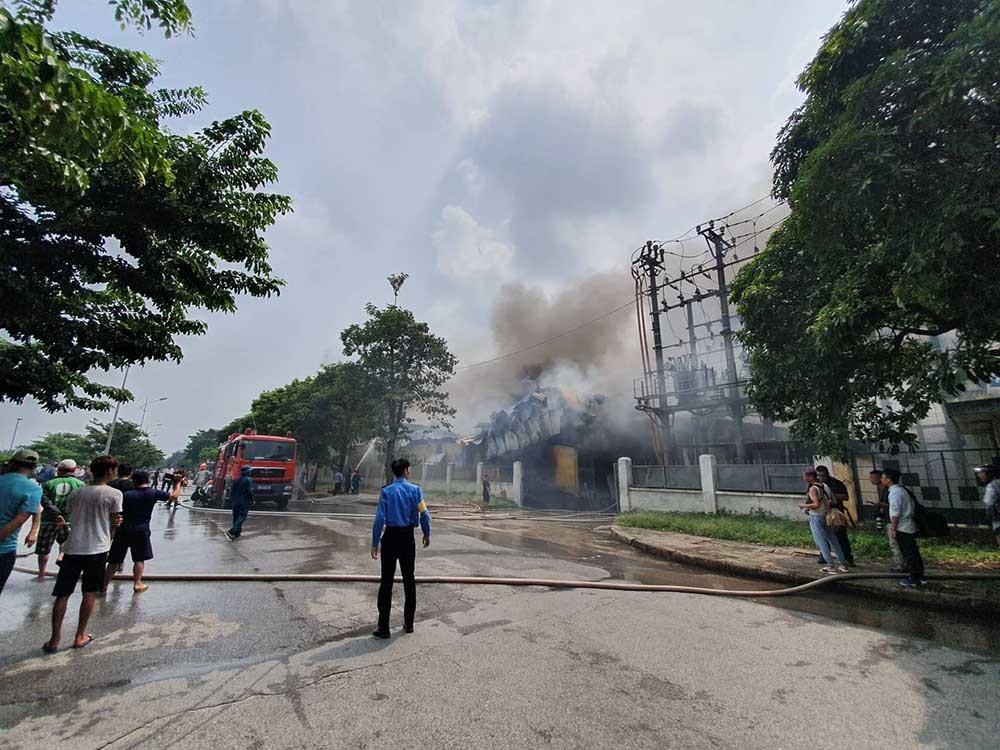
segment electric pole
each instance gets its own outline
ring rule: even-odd
[[[666,378],[660,322],[660,304],[658,298],[658,288],[657,280],[659,272],[666,270],[663,265],[664,251],[661,247],[648,240],[640,255],[633,264],[642,267],[648,280],[648,292],[656,372],[655,371],[657,393],[658,415],[661,427],[661,440],[664,454],[662,458],[664,464],[669,464],[671,442],[666,383]]]
[[[15,423],[10,445],[9,452],[13,452],[16,436],[19,426],[20,422],[23,421],[23,418],[17,416]]]
[[[727,398],[736,430],[736,446],[737,462],[745,463],[746,456],[743,426],[743,407],[739,388],[729,309],[727,285],[725,274],[725,254],[733,246],[714,227],[714,219],[706,227],[698,226],[695,230],[706,239],[715,260],[720,308],[721,312],[720,316],[726,361]]]

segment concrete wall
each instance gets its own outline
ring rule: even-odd
[[[702,490],[662,489],[638,488],[632,487],[629,491],[629,509],[636,510],[678,511],[687,512],[706,512]]]
[[[775,516],[804,522],[806,517],[797,504],[803,500],[802,494],[771,493],[747,491],[723,491],[716,488],[716,458],[710,455],[702,455],[699,462],[702,488],[697,490],[662,488],[646,488],[631,486],[631,462],[628,458],[619,459],[619,481],[620,505],[622,510],[646,510],[707,513],[726,512],[746,515],[756,510],[762,510]]]
[[[738,514],[748,514],[755,509],[760,509],[779,517],[806,522],[807,518],[803,511],[798,508],[798,503],[804,501],[804,494],[791,494],[717,491],[716,496],[719,509]]]

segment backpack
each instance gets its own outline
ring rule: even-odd
[[[920,502],[909,488],[904,487],[913,505],[913,518],[917,527],[918,535],[924,538],[935,537],[946,537],[950,535],[950,528],[946,518],[941,514],[930,510]]]

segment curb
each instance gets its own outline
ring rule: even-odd
[[[629,546],[656,557],[700,568],[722,572],[742,577],[768,580],[777,582],[799,584],[814,580],[815,577],[796,573],[766,564],[758,566],[743,565],[732,561],[698,555],[641,540],[626,529],[613,524],[609,530],[612,537]],[[947,611],[960,611],[981,616],[989,614],[1000,615],[1000,601],[980,596],[962,596],[940,591],[930,593],[896,588],[875,587],[870,584],[846,582],[840,582],[835,585],[844,593],[859,594],[870,597],[874,595],[881,599],[908,605]]]

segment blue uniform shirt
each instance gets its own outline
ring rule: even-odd
[[[423,498],[421,488],[402,477],[382,489],[375,517],[372,534],[372,547],[378,547],[384,526],[394,527],[411,528],[419,524],[425,537],[430,537],[430,516]]]

